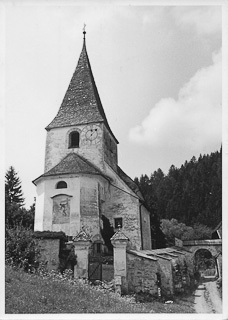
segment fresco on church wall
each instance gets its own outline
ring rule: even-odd
[[[70,196],[66,195],[58,195],[53,198],[53,224],[57,224],[68,223],[70,222]]]

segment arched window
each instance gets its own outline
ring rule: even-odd
[[[56,186],[56,189],[60,189],[67,188],[67,183],[64,181],[59,181]]]
[[[78,131],[74,131],[70,133],[69,138],[69,148],[78,148],[79,146],[80,135]]]

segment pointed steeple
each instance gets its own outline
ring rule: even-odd
[[[57,114],[53,120],[46,128],[48,130],[54,128],[85,124],[97,122],[104,122],[107,128],[114,138],[117,143],[118,142],[111,130],[108,123],[100,98],[98,92],[94,79],[88,56],[86,49],[86,43],[85,36],[86,32],[84,29],[83,34],[83,46],[76,69],[73,75],[66,93],[59,110]]]

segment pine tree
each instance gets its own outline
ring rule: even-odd
[[[23,206],[24,200],[23,195],[20,178],[19,179],[18,174],[15,170],[14,167],[10,166],[10,167],[7,171],[5,177],[5,199],[6,203],[14,204],[13,203],[20,205],[18,206]]]
[[[190,161],[186,161],[179,169],[172,165],[169,170],[167,176],[159,169],[152,174],[149,179],[147,175],[142,175],[140,179],[135,178],[135,182],[138,184],[151,211],[156,214],[159,219],[175,219],[192,227],[198,223],[214,228],[222,219],[222,147],[219,151],[206,155],[199,155],[198,161],[194,155]]]

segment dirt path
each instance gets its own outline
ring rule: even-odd
[[[222,313],[222,302],[216,285],[216,281],[210,281],[199,285],[194,295],[195,297],[194,304],[195,302],[195,309],[196,313]]]

